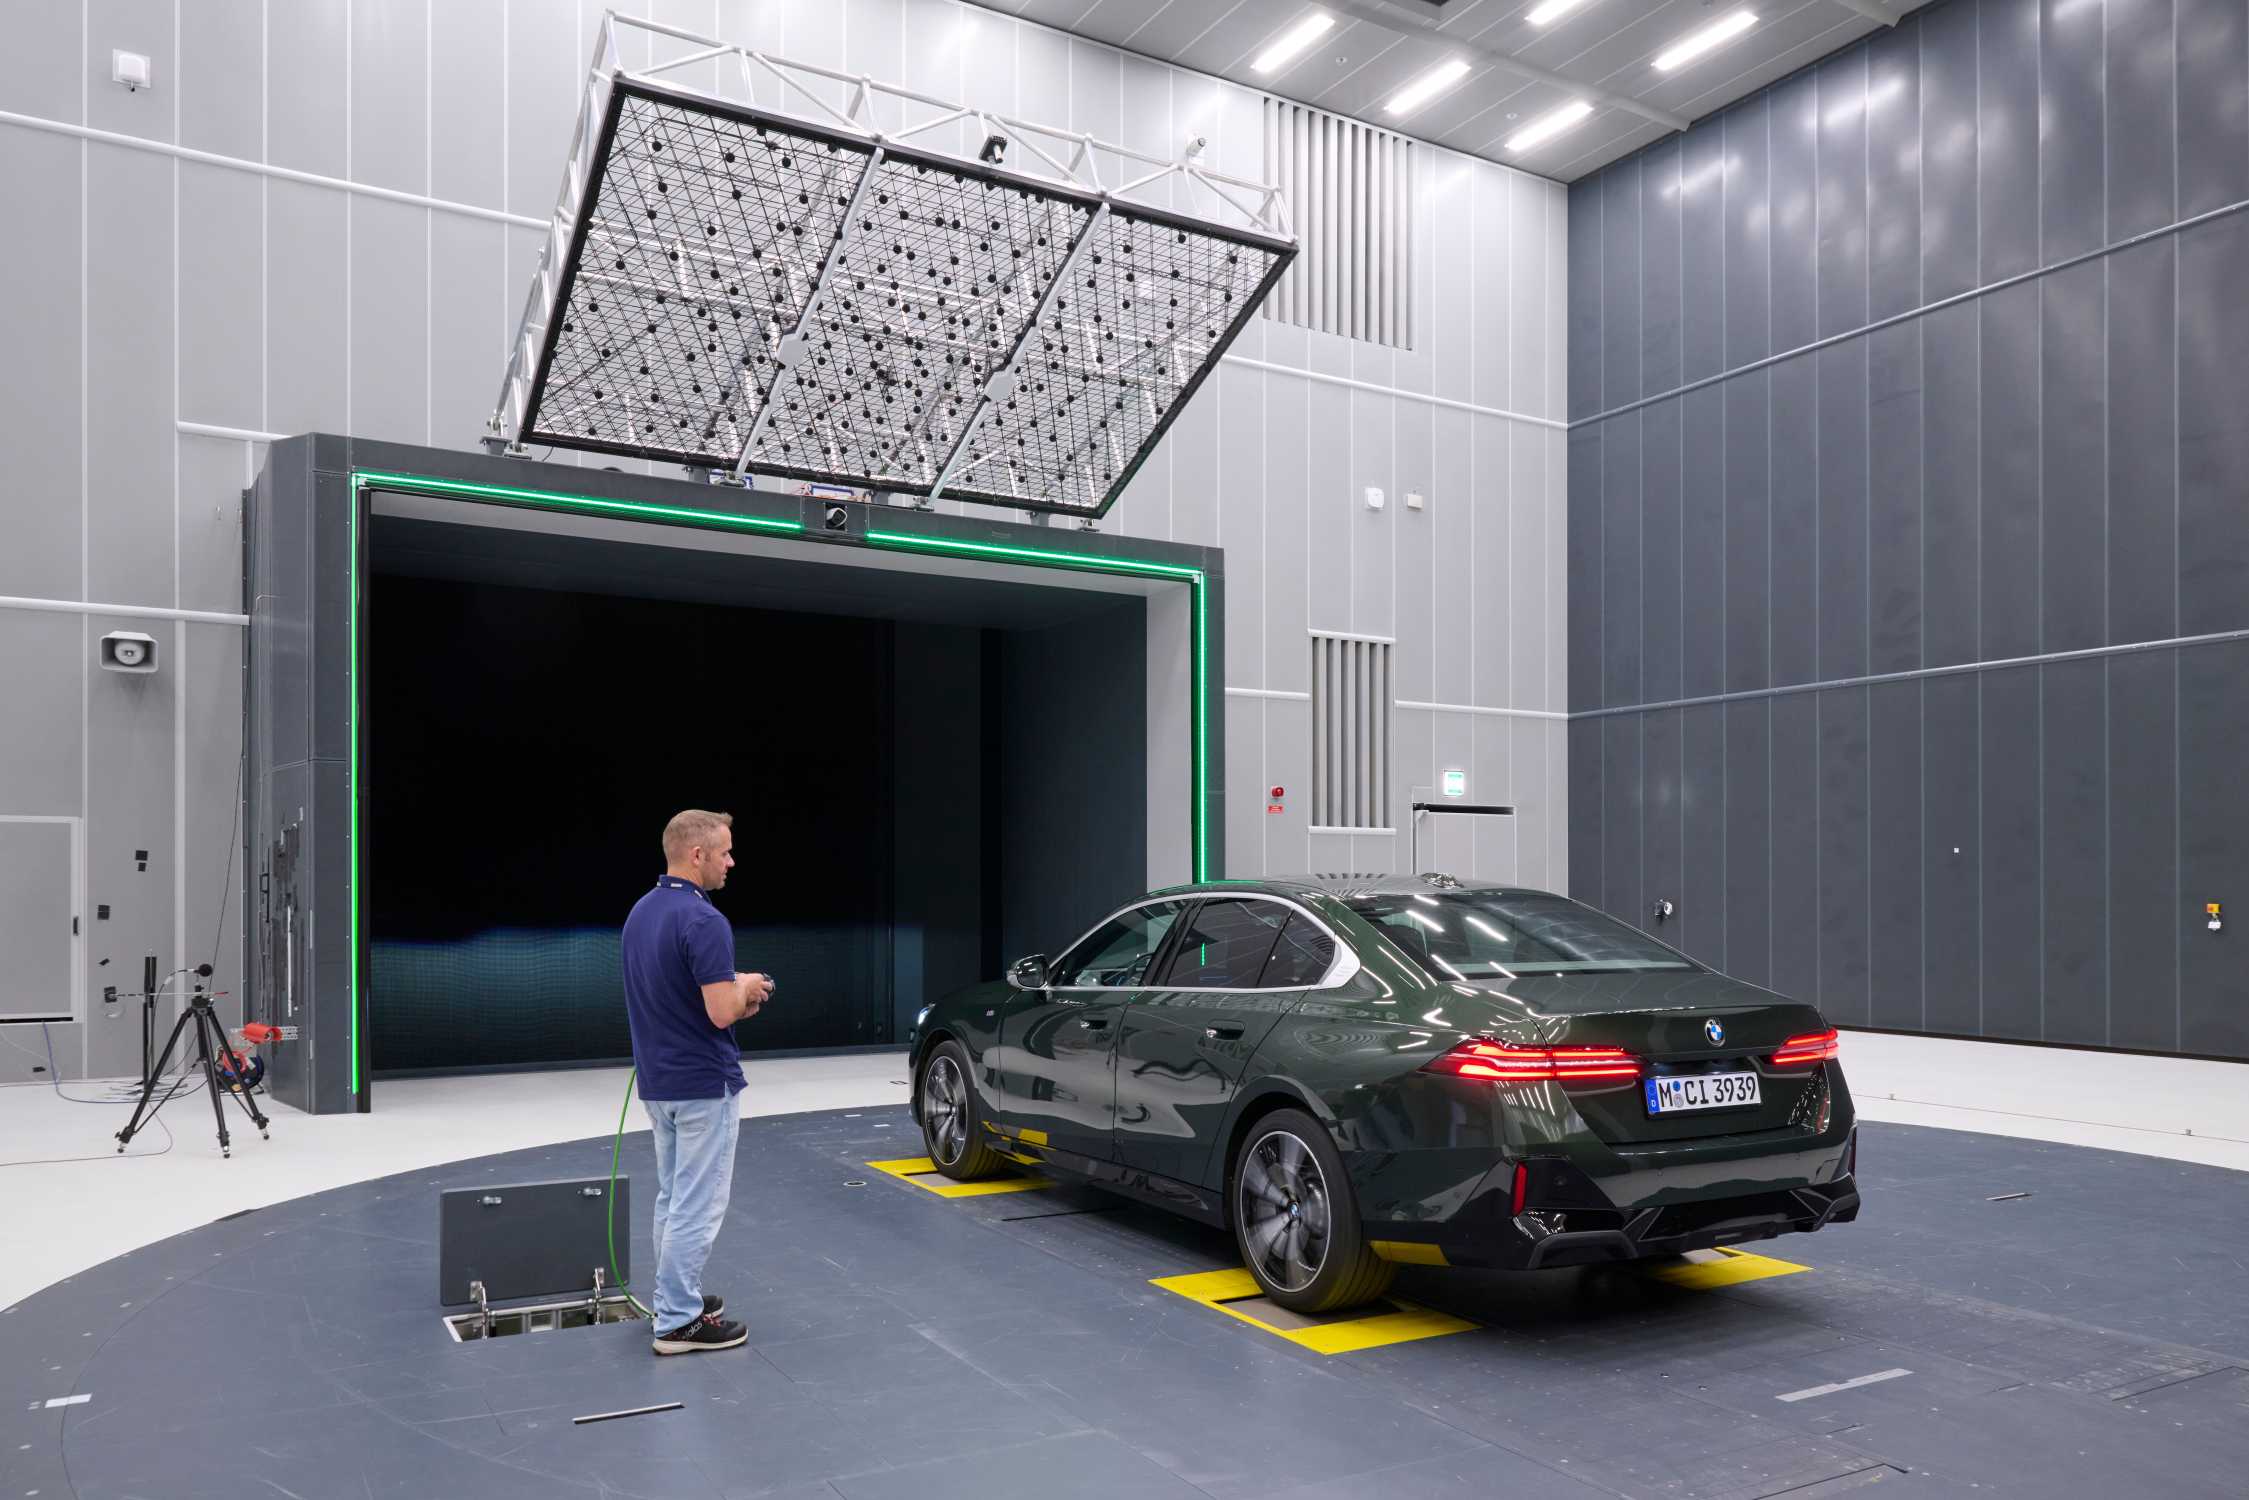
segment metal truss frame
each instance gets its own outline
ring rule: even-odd
[[[867,76],[796,61],[644,18],[608,11],[599,30],[564,171],[484,440],[495,451],[520,452],[538,417],[538,393],[568,299],[579,243],[603,166],[619,89],[800,121],[805,129],[872,147],[837,236],[813,273],[802,313],[772,326],[779,356],[737,460],[708,477],[741,484],[755,472],[788,473],[751,462],[759,437],[770,421],[775,391],[803,345],[853,244],[859,205],[887,162],[905,156],[934,158],[975,174],[1089,202],[1095,208],[1005,361],[977,394],[975,409],[941,459],[927,501],[951,488],[955,498],[978,499],[963,483],[963,460],[990,411],[1014,395],[1025,350],[1113,207],[1194,226],[1211,235],[1287,247],[1274,275],[1294,256],[1296,239],[1279,187],[1220,172],[1189,158],[1169,159],[1093,136],[963,104]],[[1129,196],[1173,181],[1198,187],[1219,217],[1205,217],[1134,202]],[[1001,144],[1006,165],[945,150],[925,138],[962,124]],[[704,64],[731,71],[740,94],[722,98],[680,84],[677,74]],[[628,39],[636,33],[654,54],[658,37],[685,48],[678,56],[632,69],[622,60]],[[1106,510],[1101,506],[1058,502],[1030,507],[1092,517]],[[1108,492],[1111,501],[1131,475],[1128,469]],[[1151,449],[1169,423],[1167,417],[1145,444]],[[885,130],[878,114],[903,122]]]

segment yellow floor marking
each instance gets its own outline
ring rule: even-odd
[[[1368,1310],[1338,1314],[1319,1320],[1306,1320],[1309,1326],[1286,1329],[1233,1305],[1264,1297],[1262,1289],[1246,1267],[1155,1279],[1151,1283],[1317,1353],[1333,1355],[1473,1330],[1478,1325],[1408,1303],[1386,1299]]]
[[[867,1166],[945,1198],[967,1198],[1046,1188],[1051,1185],[1050,1179],[1023,1177],[995,1178],[972,1182],[957,1182],[938,1173],[935,1162],[926,1156],[866,1162]]]
[[[1674,1286],[1692,1290],[1705,1290],[1810,1271],[1810,1267],[1738,1250],[1721,1248],[1711,1251],[1695,1251],[1677,1260],[1644,1266],[1645,1274]]]

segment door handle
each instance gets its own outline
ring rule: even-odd
[[[1244,1030],[1240,1025],[1214,1025],[1204,1028],[1205,1039],[1216,1040],[1234,1040],[1242,1037]]]
[[[1098,1031],[1107,1029],[1110,1021],[1105,1017],[1089,1017],[1078,1017],[1078,1023],[1086,1029]]]

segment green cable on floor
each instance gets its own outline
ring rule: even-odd
[[[618,1271],[615,1242],[614,1209],[622,1141],[626,1117],[633,1095],[636,1078],[635,1070],[628,1069],[627,1086],[613,1143],[612,1166],[608,1188],[606,1209],[610,1271],[616,1282],[617,1290],[623,1292],[643,1317],[653,1320],[653,1312],[630,1293],[625,1280]]]

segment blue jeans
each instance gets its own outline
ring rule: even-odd
[[[728,1205],[739,1127],[739,1107],[732,1095],[718,1099],[643,1102],[653,1133],[658,1185],[654,1211],[655,1284],[654,1331],[672,1333],[702,1315],[702,1273]]]

